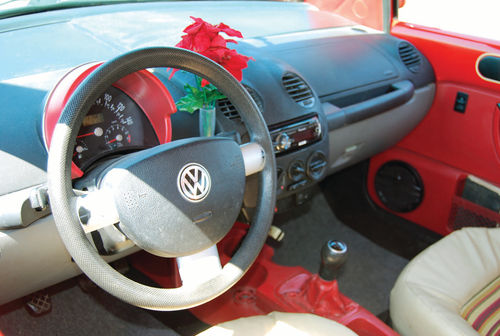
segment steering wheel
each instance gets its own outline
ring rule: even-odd
[[[162,47],[132,51],[103,64],[84,80],[70,98],[62,113],[53,133],[48,162],[48,183],[51,208],[58,231],[68,251],[82,271],[99,286],[111,294],[133,305],[154,310],[179,310],[202,304],[225,292],[242,277],[256,258],[264,243],[272,220],[276,185],[275,161],[267,127],[257,107],[247,92],[233,76],[213,61],[188,50]],[[74,142],[84,116],[94,102],[105,90],[122,77],[140,70],[154,67],[170,67],[188,71],[205,78],[219,88],[237,108],[248,129],[252,142],[242,146],[227,138],[190,138],[176,141],[124,156],[103,169],[99,176],[98,190],[82,195],[73,191],[71,177],[71,162]],[[182,277],[183,285],[178,288],[156,288],[143,285],[123,276],[104,261],[86,236],[90,229],[80,222],[78,213],[82,203],[89,210],[91,218],[109,222],[100,226],[116,224],[123,233],[138,246],[153,254],[164,257],[175,257],[178,261],[193,256],[202,255],[224,237],[233,225],[241,207],[246,176],[258,173],[259,187],[257,205],[249,231],[238,249],[227,264],[201,282]]]

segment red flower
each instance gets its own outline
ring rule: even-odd
[[[211,59],[221,65],[229,72],[239,81],[243,80],[242,79],[242,70],[247,68],[247,64],[249,60],[255,60],[251,57],[239,54],[236,50],[225,48],[210,48],[201,54]],[[202,86],[203,86],[209,82],[203,79]]]
[[[229,36],[242,38],[242,33],[222,23],[215,25],[206,22],[200,18],[191,17],[195,22],[184,29],[185,35],[182,36],[182,40],[175,46],[197,52],[207,57],[221,65],[233,75],[238,81],[242,81],[242,69],[246,68],[249,60],[253,60],[253,58],[242,55],[231,49],[227,48],[227,43],[238,43],[234,40],[224,38],[218,34],[222,32]],[[202,86],[205,86],[209,82],[203,79]],[[174,69],[170,76],[170,79],[177,70]]]
[[[237,31],[222,23],[215,25],[206,22],[200,18],[191,17],[195,22],[184,29],[183,31],[187,35],[182,36],[182,40],[175,46],[195,51],[200,53],[211,47],[226,47],[226,42],[237,43],[235,40],[225,39],[218,34],[223,32],[229,36],[232,36],[242,38],[241,32]]]

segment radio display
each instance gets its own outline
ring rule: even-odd
[[[311,140],[315,139],[315,129],[313,128],[308,128],[308,129],[301,131],[303,132],[298,132],[293,135],[294,141],[295,142],[300,142],[304,140]]]
[[[304,146],[309,145],[321,139],[321,126],[317,117],[313,117],[297,122],[293,122],[287,125],[285,125],[271,131],[271,137],[273,140],[273,146],[277,155],[285,154],[285,153],[296,150]]]

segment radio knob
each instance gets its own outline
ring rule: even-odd
[[[293,141],[288,135],[287,133],[283,132],[276,137],[276,148],[279,152],[288,150],[291,146]]]

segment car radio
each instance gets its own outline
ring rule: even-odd
[[[276,155],[283,154],[297,150],[316,142],[321,139],[321,125],[317,116],[313,116],[303,120],[293,122],[289,124],[283,124],[272,127],[270,127],[270,133],[273,144],[274,151]]]

